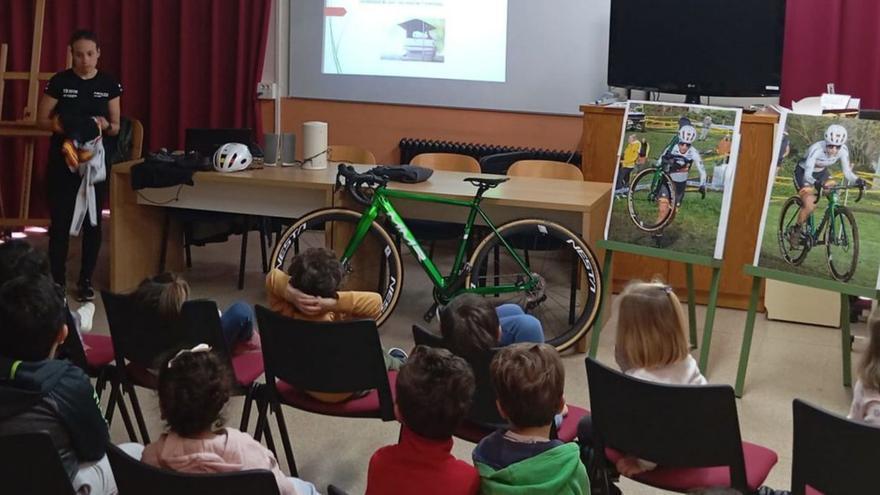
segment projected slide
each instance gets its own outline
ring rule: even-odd
[[[326,74],[389,76],[504,82],[506,77],[507,25],[507,0],[326,0],[324,12],[324,39],[322,71]]]

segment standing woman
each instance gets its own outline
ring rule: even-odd
[[[105,149],[114,149],[108,144],[106,136],[117,136],[120,126],[120,98],[122,87],[113,76],[97,69],[100,51],[96,34],[88,30],[77,30],[71,37],[69,44],[73,62],[73,68],[55,74],[49,81],[39,103],[38,119],[40,127],[54,131],[50,141],[47,176],[50,216],[49,239],[49,253],[52,275],[57,283],[66,286],[66,264],[69,240],[69,230],[73,216],[77,193],[82,179],[78,173],[69,170],[62,155],[62,146],[65,136],[55,124],[58,116],[85,116],[94,117],[103,134]],[[94,299],[95,293],[92,284],[92,276],[96,265],[101,242],[101,214],[94,226],[88,221],[83,222],[81,266],[77,285],[77,300],[88,301]],[[107,186],[106,180],[95,185],[96,203],[99,209],[106,194]],[[109,180],[109,162],[107,176]]]

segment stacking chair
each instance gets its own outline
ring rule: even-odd
[[[194,345],[176,325],[169,325],[161,320],[158,315],[145,314],[137,309],[133,299],[130,295],[101,291],[109,328],[113,343],[116,365],[116,376],[122,391],[128,396],[141,436],[141,443],[148,444],[150,439],[134,386],[136,385],[155,390],[157,386],[157,376],[153,371],[163,357],[175,350]],[[137,437],[128,432],[132,441],[138,441]],[[112,416],[111,403],[106,414]],[[120,393],[120,404],[123,399]]]
[[[280,495],[276,479],[270,470],[256,470],[211,474],[191,474],[167,470],[148,465],[130,456],[116,446],[110,444],[107,453],[118,489],[119,495],[153,495],[157,494],[174,495],[204,494],[219,495]]]
[[[593,441],[597,466],[601,473],[607,473],[606,467],[628,454],[659,464],[658,468],[635,475],[634,480],[661,489],[680,492],[709,487],[729,487],[744,493],[756,493],[777,461],[777,454],[770,449],[741,440],[733,388],[728,385],[691,386],[658,384],[633,378],[611,369],[588,357],[586,364],[593,424]],[[605,477],[593,483],[608,481]]]
[[[506,425],[507,421],[501,417],[496,405],[496,396],[491,382],[490,365],[493,358],[500,348],[495,348],[479,359],[467,359],[472,368],[475,378],[475,391],[472,405],[465,422],[455,431],[455,436],[477,444],[482,438],[490,434],[495,430]],[[563,419],[562,423],[558,429],[554,426],[551,436],[566,442],[574,440],[577,435],[577,424],[582,417],[590,413],[586,410],[569,404],[569,412]],[[448,348],[443,338],[418,325],[413,325],[412,331],[414,340],[417,345],[439,348]]]
[[[584,181],[582,170],[576,166],[566,162],[562,162],[547,160],[521,160],[513,163],[507,171],[507,175],[513,176],[575,180]]]
[[[36,494],[75,495],[70,479],[63,466],[57,450],[48,433],[42,432],[29,433],[0,436],[0,450],[3,454],[3,462],[0,462],[0,475],[3,481],[3,492],[13,494]]]
[[[818,408],[796,398],[793,402],[793,445],[791,494],[802,495],[820,492],[827,494],[852,494],[872,492],[880,482],[880,475],[875,471],[880,450],[880,428],[852,421]]]
[[[396,372],[386,370],[383,353],[375,323],[371,320],[357,320],[337,322],[316,322],[293,319],[276,313],[265,307],[256,305],[256,314],[260,329],[265,366],[266,398],[277,421],[290,472],[295,477],[297,470],[291,445],[281,409],[282,404],[313,413],[334,416],[358,418],[376,418],[386,421],[394,420],[393,394]],[[307,391],[338,393],[356,391],[370,391],[365,394],[342,402],[332,403],[316,400]],[[263,432],[270,438],[268,412],[260,411],[255,438],[259,440]]]
[[[329,160],[336,162],[345,162],[355,164],[376,164],[377,162],[373,153],[366,149],[355,146],[345,145],[331,145],[329,148]]]

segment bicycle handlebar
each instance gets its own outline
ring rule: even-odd
[[[854,186],[847,185],[839,185],[828,188],[823,187],[817,188],[818,193],[814,204],[818,204],[820,200],[824,190],[833,191],[850,189]],[[855,202],[859,202],[863,197],[867,184],[863,180],[856,184],[859,190],[858,196],[855,200]]]
[[[383,187],[387,185],[387,179],[371,173],[359,173],[351,165],[339,164],[334,192],[336,192],[343,188],[360,204],[367,206],[371,204],[372,199],[366,195],[364,189],[373,189],[376,187]]]

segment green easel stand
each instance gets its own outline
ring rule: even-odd
[[[704,373],[707,368],[720,280],[721,261],[710,257],[669,251],[664,249],[629,244],[616,241],[601,240],[596,243],[597,247],[605,250],[602,275],[602,291],[598,313],[593,326],[589,356],[595,358],[598,350],[600,334],[603,325],[602,316],[606,304],[610,303],[609,296],[613,279],[611,275],[613,252],[620,252],[652,257],[665,260],[685,263],[688,295],[688,312],[690,343],[692,348],[697,348],[697,334],[693,265],[712,267],[712,276],[705,322],[703,332],[702,345],[699,362],[699,367]]]
[[[880,294],[877,290],[853,286],[846,283],[803,275],[795,274],[779,270],[760,267],[752,265],[745,265],[743,270],[746,275],[751,276],[753,280],[742,344],[735,388],[736,397],[742,397],[745,378],[750,351],[758,300],[762,280],[769,279],[826,290],[839,293],[841,298],[841,312],[840,316],[842,359],[843,385],[847,387],[852,385],[851,366],[851,339],[849,315],[849,296],[859,296],[877,299]]]

